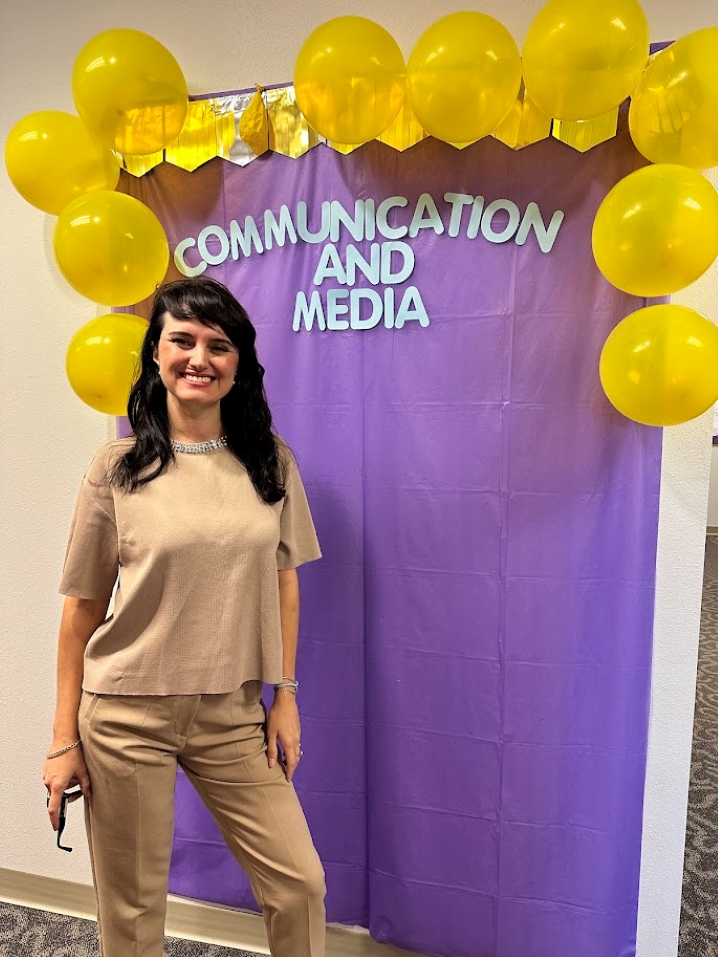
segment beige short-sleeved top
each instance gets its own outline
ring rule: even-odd
[[[180,453],[160,476],[131,493],[101,484],[109,468],[135,441],[131,438],[113,441],[100,448],[83,479],[74,514],[59,593],[87,599],[109,599],[120,572],[113,613],[92,635],[85,651],[83,689],[111,695],[228,693],[250,679],[278,682],[282,676],[282,648],[277,570],[291,569],[321,556],[305,492],[293,457],[287,453],[286,498],[270,505],[260,500],[245,469],[227,447],[205,454]]]

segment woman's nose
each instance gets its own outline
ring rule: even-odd
[[[207,350],[202,345],[198,344],[192,349],[190,356],[190,364],[196,368],[204,368],[207,364]]]

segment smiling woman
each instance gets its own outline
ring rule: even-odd
[[[224,285],[208,278],[182,279],[162,286],[155,298],[148,328],[142,347],[140,375],[130,394],[128,413],[135,437],[134,449],[117,462],[115,475],[120,487],[132,489],[158,476],[173,460],[171,440],[192,443],[211,441],[224,436],[237,458],[243,463],[260,497],[270,504],[282,498],[282,463],[263,384],[264,370],[258,360],[255,346],[256,332],[245,310]],[[142,471],[154,467],[147,476]]]
[[[206,432],[209,440],[215,437],[217,430],[217,404],[234,386],[238,363],[238,348],[228,336],[215,327],[208,326],[197,319],[177,318],[168,312],[164,315],[161,335],[153,354],[153,360],[158,366],[160,377],[168,392],[168,406],[173,406],[175,441],[185,441],[189,432],[193,437],[188,441],[207,441],[197,435]],[[185,409],[184,402],[194,403]],[[196,406],[197,400],[204,404]]]
[[[324,874],[291,781],[302,755],[295,674],[299,616],[298,566],[321,556],[301,478],[289,449],[273,431],[251,320],[228,288],[204,277],[171,283],[159,289],[141,351],[141,373],[131,392],[128,412],[134,435],[105,445],[92,461],[78,496],[60,591],[67,596],[60,633],[58,696],[53,741],[43,773],[52,825],[57,830],[63,792],[78,783],[87,801],[88,832],[105,957],[161,952],[173,831],[173,805],[177,768],[181,766],[215,817],[232,853],[246,870],[265,913],[271,950],[278,957],[313,957],[324,952]],[[274,684],[275,700],[267,713],[261,698],[263,681]],[[119,574],[113,616],[102,620]]]

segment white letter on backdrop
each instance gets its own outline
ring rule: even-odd
[[[386,328],[393,328],[394,324],[395,302],[395,291],[391,286],[384,289],[384,324]]]
[[[319,286],[328,278],[336,279],[341,284],[346,285],[346,273],[342,264],[338,253],[334,245],[330,243],[323,248],[313,281],[314,286]]]
[[[236,220],[230,220],[230,230],[231,252],[233,260],[239,260],[239,249],[246,259],[251,253],[251,246],[253,245],[258,253],[263,253],[263,248],[260,237],[254,218],[248,215],[245,219],[245,226],[243,231]]]
[[[448,232],[449,237],[455,237],[459,234],[464,206],[472,204],[474,199],[472,195],[458,193],[446,192],[443,197],[446,202],[450,203],[452,207]]]
[[[201,260],[198,265],[193,267],[186,263],[184,256],[185,250],[196,245],[194,238],[190,237],[178,243],[175,249],[174,256],[174,262],[179,272],[188,277],[193,277],[201,274],[207,269],[207,263]]]
[[[265,210],[264,216],[265,236],[265,247],[267,250],[271,249],[275,241],[277,246],[281,247],[284,246],[287,236],[292,244],[296,244],[297,240],[297,235],[287,205],[281,205],[278,222],[272,210]]]
[[[418,289],[413,286],[411,286],[406,289],[397,313],[394,325],[395,328],[401,329],[406,321],[414,320],[418,320],[422,327],[428,327],[430,322]]]
[[[512,238],[518,227],[520,219],[520,212],[518,206],[512,201],[504,199],[499,199],[490,203],[485,210],[481,222],[481,231],[484,238],[493,243],[503,243]],[[491,226],[493,217],[500,209],[509,212],[509,220],[505,227],[499,232],[495,232]]]
[[[376,226],[380,234],[386,238],[392,240],[402,239],[407,233],[409,227],[403,226],[393,227],[388,224],[388,214],[390,209],[397,207],[407,207],[408,201],[405,197],[399,196],[392,196],[382,201],[376,211]]]
[[[369,198],[365,200],[365,239],[369,241],[373,241],[376,233],[376,208],[374,199]]]
[[[293,322],[293,331],[298,332],[303,322],[307,330],[311,331],[315,317],[317,320],[317,325],[320,330],[325,330],[326,326],[320,293],[315,290],[312,294],[308,305],[306,295],[303,291],[298,292],[295,301],[295,308]]]
[[[330,239],[335,243],[340,239],[340,227],[344,226],[355,241],[361,241],[364,237],[364,216],[365,208],[363,200],[356,200],[353,220],[339,201],[331,201],[331,218]]]
[[[357,267],[373,286],[380,282],[380,244],[372,243],[370,247],[370,260],[369,262],[353,244],[348,244],[346,248],[346,281],[349,286],[354,286],[356,281],[356,273]]]
[[[383,310],[383,304],[381,296],[374,289],[352,289],[350,295],[351,313],[351,329],[366,330],[374,327],[381,321]],[[364,318],[361,317],[361,300],[368,300],[371,305],[370,315]]]
[[[472,239],[476,238],[479,230],[484,204],[484,196],[477,196],[474,200],[473,206],[467,230],[467,238]]]
[[[208,225],[201,230],[199,234],[197,243],[200,254],[205,261],[210,265],[219,265],[225,261],[229,255],[230,247],[229,241],[226,233],[224,229],[217,225]],[[207,247],[207,240],[213,237],[219,241],[219,252],[214,254],[209,251]]]
[[[412,247],[408,244],[401,242],[387,242],[381,244],[381,283],[386,285],[401,283],[412,274],[415,264],[415,257]],[[403,257],[403,264],[397,273],[392,273],[392,255],[395,251]]]
[[[332,330],[345,330],[349,328],[349,322],[345,319],[337,319],[337,315],[348,313],[349,305],[338,300],[346,300],[350,293],[344,289],[330,289],[327,293],[327,329]]]
[[[307,203],[300,200],[297,204],[297,212],[296,217],[297,231],[301,240],[306,243],[315,244],[326,242],[329,236],[330,226],[330,201],[323,201],[321,207],[321,225],[318,233],[312,233],[309,229]]]
[[[442,235],[445,229],[433,197],[427,193],[422,193],[418,199],[409,229],[409,238],[415,238],[420,230],[429,228],[434,230],[437,235]]]
[[[516,236],[516,245],[522,245],[526,242],[530,229],[534,229],[541,251],[546,254],[551,250],[565,215],[563,211],[557,210],[553,215],[547,228],[544,223],[538,205],[534,202],[529,202]]]

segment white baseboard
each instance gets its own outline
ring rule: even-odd
[[[714,525],[708,525],[707,528],[707,535],[711,536],[718,535],[718,526]]]
[[[269,954],[263,920],[257,915],[227,907],[189,900],[169,895],[165,934],[169,936]],[[0,900],[28,907],[93,920],[97,919],[94,890],[91,886],[0,868]],[[412,952],[375,942],[363,928],[329,925],[327,929],[327,957],[421,957]]]

